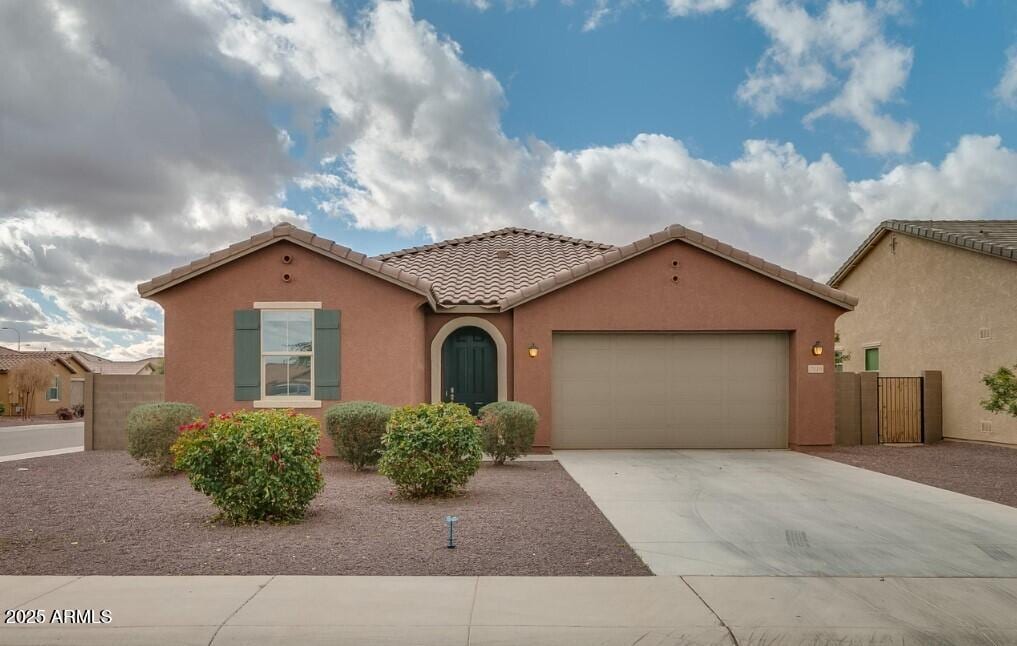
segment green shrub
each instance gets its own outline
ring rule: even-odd
[[[370,401],[353,401],[338,404],[329,408],[325,415],[326,429],[334,444],[339,457],[349,463],[357,470],[377,463],[380,457],[382,445],[381,439],[385,432],[387,423],[393,411],[392,407]]]
[[[196,406],[184,403],[166,402],[138,405],[131,410],[127,419],[127,441],[129,454],[147,467],[158,471],[169,472],[173,470],[173,457],[169,449],[177,439],[179,426],[195,421],[202,414]]]
[[[318,447],[320,433],[318,421],[311,417],[284,410],[240,410],[185,425],[172,449],[176,468],[186,472],[192,485],[196,490],[209,496],[227,520],[236,523],[260,521],[292,521],[302,517],[310,503],[324,486],[320,469],[322,459]]]
[[[4,404],[0,404],[0,415],[4,415],[4,414],[6,411],[5,405]]]
[[[380,473],[392,480],[401,495],[413,498],[450,495],[465,484],[479,467],[483,448],[480,432],[469,409],[462,404],[423,404],[395,409],[382,439],[383,453],[378,465]]]
[[[528,404],[511,401],[492,402],[481,408],[479,413],[485,453],[491,455],[495,464],[504,464],[506,460],[513,460],[528,453],[532,447],[539,417],[535,409]]]

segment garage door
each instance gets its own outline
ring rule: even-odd
[[[552,446],[556,448],[783,448],[787,447],[788,347],[787,334],[555,334],[553,340]]]

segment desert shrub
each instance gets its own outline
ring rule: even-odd
[[[325,417],[326,429],[334,444],[339,457],[352,465],[355,470],[360,470],[367,466],[376,464],[380,457],[382,445],[381,439],[385,432],[387,423],[393,411],[392,407],[370,401],[352,401],[334,405],[327,410]]]
[[[84,416],[85,409],[84,404],[78,404],[72,405],[72,411],[75,417],[79,417],[79,418]]]
[[[70,420],[74,418],[74,412],[69,408],[65,407],[61,407],[55,410],[55,416],[61,420]]]
[[[513,460],[529,452],[532,447],[539,417],[535,409],[528,404],[511,401],[501,401],[488,404],[480,409],[480,426],[484,442],[484,452],[492,456],[495,464],[504,464],[506,460]]]
[[[5,405],[4,404],[0,404],[0,415],[4,415],[6,411]]]
[[[194,405],[174,402],[141,404],[131,410],[127,419],[127,435],[128,453],[147,467],[158,471],[169,472],[173,470],[173,457],[169,448],[177,440],[179,426],[192,422],[201,416],[200,410]]]
[[[1006,413],[1017,418],[1017,368],[1016,364],[1013,369],[1001,367],[995,372],[983,376],[982,381],[989,389],[990,397],[980,402],[982,407],[989,412],[998,413]]]
[[[378,464],[379,472],[391,479],[401,495],[413,498],[450,495],[465,484],[479,467],[483,452],[482,440],[475,420],[467,407],[460,404],[423,404],[398,408],[393,412],[382,440],[383,454]]]
[[[320,469],[322,459],[318,447],[320,432],[318,421],[311,417],[284,410],[238,410],[182,426],[178,439],[172,447],[176,468],[186,472],[192,485],[196,490],[209,496],[224,518],[235,523],[262,521],[293,521],[302,517],[310,503],[324,486]]]

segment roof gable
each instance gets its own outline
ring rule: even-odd
[[[508,310],[633,258],[669,242],[678,241],[694,246],[772,279],[848,310],[852,309],[858,302],[857,298],[801,275],[680,225],[672,225],[665,229],[625,246],[610,249],[588,261],[557,273],[552,277],[508,295],[499,302],[501,311]]]
[[[880,223],[876,228],[833,275],[827,283],[834,288],[841,283],[854,268],[858,266],[887,233],[895,232],[956,247],[977,253],[1017,262],[1017,220],[887,220]]]
[[[365,255],[287,223],[283,223],[266,232],[261,233],[178,268],[137,286],[139,294],[146,298],[259,250],[283,241],[287,241],[325,256],[343,264],[423,295],[434,306],[434,300],[431,283],[390,264]]]
[[[600,243],[526,229],[511,227],[467,237],[454,239],[382,255],[376,259],[431,281],[438,305],[446,307],[469,305],[496,307],[504,297],[598,256],[613,247]]]

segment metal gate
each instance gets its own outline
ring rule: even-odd
[[[879,426],[879,443],[922,443],[924,434],[923,405],[923,377],[878,377]]]

